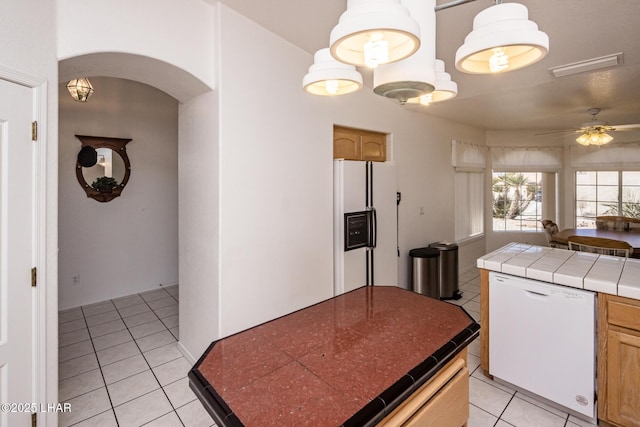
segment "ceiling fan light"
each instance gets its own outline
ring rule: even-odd
[[[613,139],[614,138],[605,132],[602,132],[600,136],[600,141],[601,139],[602,144],[606,144],[612,141]]]
[[[80,102],[87,102],[88,100],[94,92],[94,90],[88,78],[82,76],[82,78],[70,80],[66,86],[69,92],[74,100]]]
[[[523,5],[516,3],[501,3],[488,8],[480,12],[474,19],[472,32],[466,37],[463,45],[457,50],[455,58],[455,66],[460,71],[473,74],[486,74],[511,71],[530,65],[542,59],[549,51],[549,39],[546,33],[539,31],[536,23],[528,19],[528,9]]]
[[[368,50],[376,45],[383,45],[380,41],[386,42],[387,54],[375,61],[369,60],[370,64],[379,65],[385,63],[398,61],[410,56],[417,51],[420,45],[420,26],[411,16],[407,8],[403,6],[399,0],[348,0],[347,9],[341,16],[338,23],[330,33],[330,48],[332,56],[342,62],[357,66],[367,65],[365,58],[365,45],[369,46]]]
[[[309,67],[309,71],[303,78],[303,89],[309,93],[316,95],[330,96],[347,94],[359,90],[363,84],[362,75],[356,70],[354,66],[342,63],[336,60],[332,57],[328,48],[317,50],[314,56],[314,63]]]
[[[579,143],[586,146],[590,145],[589,136],[588,134],[584,133],[575,140]]]
[[[590,128],[585,130],[583,134],[579,136],[576,140],[579,143],[583,145],[603,145],[607,144],[613,140],[614,138],[608,134],[602,129],[597,127],[595,128]]]

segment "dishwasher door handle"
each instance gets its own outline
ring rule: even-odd
[[[533,298],[540,299],[544,299],[548,297],[550,295],[543,293],[524,289],[524,290],[528,297]]]

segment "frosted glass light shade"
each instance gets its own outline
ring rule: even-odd
[[[442,60],[436,59],[435,62],[435,90],[429,94],[409,99],[407,102],[413,104],[417,104],[428,105],[432,103],[439,102],[454,98],[458,92],[457,83],[451,80],[450,74],[445,72],[445,65]]]
[[[66,86],[73,99],[80,102],[87,102],[90,97],[94,92],[94,90],[88,78],[84,78],[74,79],[68,82]]]
[[[612,141],[614,138],[601,129],[595,128],[593,129],[588,129],[581,135],[575,140],[582,145],[588,146],[589,145],[604,145]]]
[[[549,39],[546,33],[539,31],[536,23],[528,19],[528,9],[523,5],[516,3],[501,3],[488,8],[480,12],[474,19],[472,32],[466,37],[463,45],[457,50],[455,58],[455,66],[460,71],[473,74],[486,74],[511,71],[530,65],[545,57],[549,49]]]
[[[303,78],[303,89],[311,94],[328,96],[348,94],[360,89],[363,83],[362,76],[354,66],[342,63],[333,58],[328,48],[317,50],[314,56],[314,62],[310,67],[308,72]]]
[[[402,60],[416,52],[420,45],[419,35],[420,31],[419,24],[411,16],[407,8],[403,6],[399,0],[348,0],[347,9],[341,16],[338,23],[332,30],[330,36],[330,48],[332,56],[342,62],[357,66],[366,66],[374,67],[380,64]],[[365,59],[365,46],[379,49],[385,44],[380,41],[386,42],[386,48],[382,55],[376,54],[373,60],[369,57]]]

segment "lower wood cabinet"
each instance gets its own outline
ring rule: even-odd
[[[598,379],[599,397],[598,406],[599,418],[615,426],[628,427],[640,427],[640,301],[604,294],[599,294],[599,330]]]
[[[632,427],[640,427],[640,300],[599,293],[598,298],[598,364],[597,368],[598,388],[598,416],[601,426]],[[489,318],[490,314],[489,301],[489,270],[480,269],[480,309],[481,369],[489,378]]]
[[[466,349],[451,361],[435,376],[414,393],[397,408],[379,423],[377,427],[460,427],[466,425],[469,414],[469,372],[466,365]]]

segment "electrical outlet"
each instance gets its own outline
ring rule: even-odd
[[[80,281],[79,274],[77,274],[73,276],[72,279],[73,284],[77,285],[78,283],[79,285]]]

